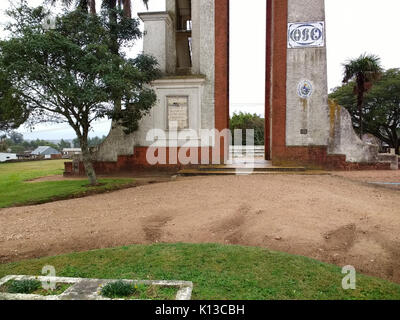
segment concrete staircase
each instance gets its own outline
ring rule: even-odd
[[[274,167],[269,161],[261,160],[253,160],[249,161],[245,159],[238,159],[224,165],[203,165],[193,169],[185,169],[178,172],[179,176],[208,176],[212,175],[216,176],[233,175],[261,175],[289,173],[305,173],[306,169],[303,167]]]

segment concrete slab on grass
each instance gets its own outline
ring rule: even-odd
[[[59,277],[38,276],[10,275],[0,279],[0,287],[11,280],[36,280],[49,283],[51,281],[58,283],[62,283],[71,284],[71,286],[59,295],[52,295],[46,296],[31,294],[24,294],[0,293],[0,300],[113,300],[102,296],[100,292],[102,287],[108,283],[118,281],[116,278],[112,280],[79,278]],[[175,300],[190,300],[194,283],[186,281],[163,281],[141,280],[128,280],[122,279],[131,284],[166,287],[176,287],[178,290]]]

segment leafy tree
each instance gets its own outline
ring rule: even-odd
[[[9,134],[9,138],[12,142],[14,144],[22,144],[22,143],[24,140],[23,134],[22,134],[14,131],[10,133]]]
[[[45,140],[37,139],[27,142],[29,141],[26,141],[22,144],[25,148],[25,150],[32,150],[32,151],[40,146],[48,146],[53,148],[59,151],[61,151],[58,145],[55,144]]]
[[[31,9],[24,3],[21,7],[8,13],[16,21],[8,26],[13,38],[0,42],[0,65],[7,73],[12,82],[17,95],[25,99],[33,122],[67,122],[74,130],[80,142],[84,167],[92,185],[97,183],[88,143],[88,135],[94,120],[105,117],[132,120],[124,131],[133,132],[141,118],[150,111],[156,100],[155,92],[148,88],[148,84],[160,75],[154,58],[142,55],[134,59],[128,59],[119,51],[117,55],[112,51],[113,40],[109,32],[110,24],[106,14],[94,15],[78,10],[59,16],[54,29],[46,31],[42,23],[49,13],[42,7]],[[140,37],[139,22],[134,19],[126,19],[118,12],[118,23],[115,27],[118,35],[117,39],[119,47],[132,42]],[[112,107],[116,97],[121,97],[123,108],[116,110]]]
[[[380,57],[373,55],[362,54],[359,58],[352,60],[347,61],[344,65],[344,74],[343,83],[349,83],[349,81],[354,80],[354,94],[357,95],[357,103],[359,114],[359,128],[360,138],[363,134],[363,107],[365,94],[370,90],[374,82],[378,80],[382,72],[382,68],[380,64]]]
[[[71,148],[71,143],[62,139],[61,140],[58,144],[58,148],[56,148],[60,151],[61,151],[66,148]]]
[[[97,137],[90,138],[89,136],[88,140],[88,144],[90,148],[95,147],[101,144],[106,138],[106,136],[100,137],[102,138],[95,136]],[[76,148],[80,148],[80,143],[78,138],[75,138],[72,143],[75,149]]]
[[[118,55],[120,51],[121,44],[118,39],[122,37],[119,33],[121,28],[121,24],[123,24],[130,20],[132,16],[132,0],[101,0],[101,6],[105,11],[108,17],[108,27],[109,35],[111,40],[110,47],[111,52]],[[70,7],[75,2],[76,7],[84,12],[89,12],[92,14],[96,14],[96,0],[57,0],[62,2],[65,6]],[[116,92],[114,94],[114,108],[116,112],[120,111],[122,108],[122,96]],[[118,60],[114,61],[115,67],[117,70],[119,67]],[[148,7],[149,0],[141,0]],[[113,120],[121,122],[121,118],[115,117]],[[49,0],[53,5],[58,1],[56,0]],[[125,19],[119,19],[122,15]],[[129,123],[130,123],[129,119],[125,123]],[[119,123],[123,125],[125,124],[123,123]]]
[[[365,131],[375,136],[385,142],[399,154],[400,138],[400,69],[391,69],[384,72],[380,80],[376,82],[373,88],[366,94],[362,112],[364,116],[362,120]],[[353,93],[354,82],[351,82],[336,89],[330,94],[330,98],[334,99],[349,111],[355,124],[359,123],[359,113],[357,99]]]
[[[230,120],[230,129],[232,132],[236,129],[240,129],[244,131],[242,131],[242,141],[243,145],[246,145],[246,129],[254,129],[254,145],[264,145],[264,132],[265,122],[263,118],[256,114],[247,113],[239,112],[234,114]]]
[[[8,148],[8,145],[6,140],[7,138],[7,136],[3,134],[4,135],[0,135],[0,152],[7,152]]]
[[[49,146],[57,150],[61,151],[60,146],[48,141],[39,139],[28,141],[24,140],[24,138],[22,134],[15,132],[11,132],[7,135],[0,137],[1,150],[5,150],[10,149],[14,153],[22,153],[25,151],[32,151],[40,146]]]
[[[23,123],[27,120],[28,116],[28,112],[25,107],[25,103],[22,98],[17,95],[10,81],[7,77],[7,75],[4,71],[0,69],[0,131],[6,131],[16,129]]]
[[[19,144],[20,145],[10,145],[9,148],[12,154],[13,153],[20,154],[24,153],[25,149],[23,145]]]
[[[74,140],[73,138],[72,145],[75,149],[76,148],[80,148],[80,143],[78,138],[75,138]]]

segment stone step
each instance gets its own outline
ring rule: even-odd
[[[234,170],[207,170],[189,169],[185,169],[178,172],[178,176],[218,176],[241,175],[273,175],[284,174],[288,175],[292,174],[309,175],[329,175],[330,173],[323,171],[276,171],[247,171],[242,169]]]
[[[178,175],[183,176],[208,176],[241,175],[260,175],[283,174],[310,174],[311,172],[302,167],[284,167],[260,166],[253,168],[247,168],[243,166],[224,165],[216,165],[212,166],[201,166],[195,169],[184,169],[178,172]],[[320,174],[323,172],[319,172],[314,171],[312,174]]]
[[[195,170],[204,172],[211,171],[229,171],[227,172],[241,170],[248,172],[248,171],[261,172],[303,172],[307,170],[303,167],[277,167],[265,165],[261,165],[255,164],[250,166],[246,166],[246,164],[236,164],[232,165],[214,165],[200,166]]]

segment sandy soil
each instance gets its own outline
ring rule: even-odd
[[[369,181],[374,181],[399,182],[400,184],[400,170],[392,170],[388,171],[352,171],[332,172],[331,174],[344,177],[351,179],[368,182]]]
[[[329,176],[282,175],[205,177],[181,178],[172,182],[148,185],[105,194],[35,206],[0,209],[0,262],[5,262],[70,252],[132,244],[146,244],[158,242],[212,242],[258,246],[307,256],[342,266],[351,264],[360,272],[382,277],[400,283],[400,190],[365,184],[372,177],[382,179],[384,174],[392,182],[398,182],[400,176],[392,171],[387,173],[339,173]]]

